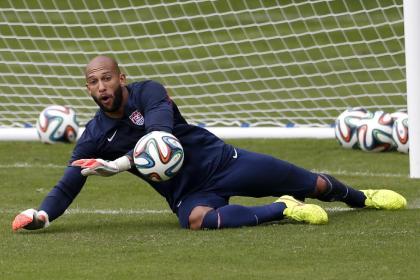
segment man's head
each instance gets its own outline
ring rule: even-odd
[[[117,62],[112,58],[105,56],[97,56],[88,63],[85,70],[86,84],[89,93],[101,109],[108,113],[114,113],[120,110],[123,98],[123,86],[125,86],[126,80],[125,75],[121,73]]]

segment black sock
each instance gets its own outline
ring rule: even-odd
[[[342,183],[335,178],[330,175],[326,174],[319,174],[327,183],[327,187],[328,187],[327,191],[319,195],[318,199],[329,202],[336,201],[341,201],[347,203],[351,207],[360,208],[365,207],[365,203],[366,197],[363,192],[352,188]]]

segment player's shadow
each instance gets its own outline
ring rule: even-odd
[[[183,230],[179,225],[178,221],[177,222],[176,218],[169,220],[152,219],[142,220],[131,219],[119,221],[112,220],[111,222],[106,219],[98,219],[93,223],[87,220],[80,220],[63,223],[57,222],[45,229],[30,231],[20,231],[19,234],[53,234],[86,233],[114,233],[120,230],[126,232],[139,232],[168,231]],[[329,220],[328,224],[332,223],[336,220],[344,219],[349,216],[358,215],[363,211],[376,211],[373,209],[353,209],[337,211],[333,209],[327,209]],[[262,224],[259,226],[282,225],[286,225],[290,224],[303,225],[301,222],[285,219],[279,221]]]
[[[68,223],[64,224],[56,223],[45,229],[30,231],[20,231],[19,234],[43,234],[47,235],[51,234],[88,233],[98,233],[98,232],[111,234],[118,231],[131,232],[139,232],[168,231],[181,229],[177,221],[178,220],[171,221],[151,220],[143,221],[139,220],[135,221],[130,220],[118,221],[114,221],[110,222],[104,219],[102,224],[99,218],[96,223],[91,223],[87,221],[81,221]]]

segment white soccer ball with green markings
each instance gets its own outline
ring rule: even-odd
[[[173,135],[169,133],[161,131],[153,131],[142,137],[137,143],[133,152],[133,158],[135,165],[139,172],[149,180],[156,182],[160,182],[168,180],[174,177],[178,172],[182,166],[184,158],[184,150],[179,140]]]
[[[337,140],[342,147],[351,149],[352,148],[358,148],[357,129],[360,123],[360,120],[365,117],[371,115],[366,109],[358,107],[352,108],[347,109],[339,115],[335,122],[335,135]]]
[[[58,142],[62,142],[67,143],[75,142],[77,138],[79,129],[79,124],[77,120],[76,112],[71,108],[65,106],[57,105],[53,105],[45,108],[40,114],[37,120],[36,127],[37,132],[40,140],[44,143],[53,144]]]
[[[395,146],[392,135],[393,120],[390,114],[382,111],[376,111],[373,115],[369,115],[365,117],[360,120],[359,125],[357,129],[357,135],[359,147],[363,150],[369,152],[376,152],[387,151],[392,150]]]
[[[409,139],[408,120],[408,116],[407,112],[403,111],[397,111],[399,112],[392,113],[391,116],[394,120],[392,130],[392,135],[397,151],[401,152],[402,153],[409,153]]]

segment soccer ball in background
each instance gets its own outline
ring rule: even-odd
[[[37,121],[36,126],[37,132],[40,140],[44,143],[53,144],[59,142],[63,142],[68,143],[76,141],[77,135],[78,135],[79,125],[77,120],[75,111],[71,108],[63,106],[57,105],[52,105],[44,109],[40,114]]]
[[[359,125],[361,119],[368,116],[372,116],[373,114],[364,109],[359,107],[355,108],[349,108],[339,115],[335,122],[335,135],[338,142],[345,148],[358,148],[357,129]]]
[[[390,114],[382,111],[376,111],[375,113],[360,119],[359,125],[357,129],[357,137],[360,148],[365,151],[372,152],[376,152],[387,151],[393,149],[395,144],[393,140],[392,135],[393,120]]]
[[[401,110],[400,110],[390,114],[392,119],[395,121],[397,119],[401,117],[408,117],[408,115],[407,110],[403,109]]]
[[[137,143],[134,149],[133,156],[136,167],[140,173],[150,180],[156,182],[160,182],[168,180],[174,176],[181,168],[184,158],[184,152],[181,144],[175,136],[169,133],[161,131],[153,131],[142,137]]]
[[[409,153],[409,145],[408,124],[408,114],[404,111],[397,111],[399,112],[392,113],[391,116],[393,119],[392,135],[397,151],[404,153]]]

